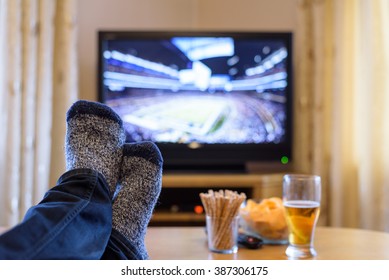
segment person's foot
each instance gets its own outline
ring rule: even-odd
[[[138,250],[143,259],[149,258],[144,242],[147,227],[161,190],[162,176],[162,168],[163,160],[160,151],[154,143],[150,142],[143,142],[132,144],[125,144],[123,150],[123,157],[120,181],[121,188],[118,191],[117,195],[114,199],[112,211],[112,227],[129,240]]]
[[[81,100],[74,103],[67,112],[67,126],[65,142],[66,170],[85,168],[96,170],[104,176],[109,186],[111,195],[115,191],[117,182],[119,178],[122,155],[123,145],[125,141],[125,135],[120,117],[109,107],[100,103]]]

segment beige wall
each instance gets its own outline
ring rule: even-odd
[[[96,73],[97,63],[96,59],[97,53],[97,30],[102,29],[156,30],[195,30],[199,29],[226,30],[232,30],[263,31],[267,30],[294,31],[297,25],[296,14],[297,0],[185,0],[79,0],[78,5],[78,23],[79,87],[81,99],[97,100]]]
[[[196,27],[203,28],[237,30],[268,30],[291,31],[295,30],[296,22],[296,9],[298,0],[194,0],[197,4]]]

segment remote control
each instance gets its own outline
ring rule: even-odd
[[[238,244],[243,246],[249,249],[256,249],[261,248],[263,244],[263,240],[254,236],[242,233],[239,233],[238,236]]]

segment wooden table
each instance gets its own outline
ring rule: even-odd
[[[188,260],[192,259],[199,260],[209,259],[230,260],[238,259],[245,260],[250,260],[254,259],[263,260],[280,260],[287,259],[285,253],[286,245],[264,245],[261,249],[251,250],[240,247],[236,254],[220,254],[212,253],[208,250],[206,240],[206,235],[203,227],[149,227],[146,236],[146,245],[151,259],[158,260]],[[314,259],[335,260],[389,260],[389,233],[356,229],[338,228],[322,227],[318,227],[315,236],[315,246],[318,256]],[[5,231],[5,228],[0,228],[0,234]]]
[[[285,253],[286,245],[264,245],[261,249],[251,250],[240,247],[236,254],[220,254],[212,253],[208,250],[206,240],[206,235],[203,227],[149,227],[146,238],[146,244],[151,259],[158,260],[167,260],[171,259],[182,260],[188,260],[193,259],[197,260],[212,259],[226,260],[233,259],[249,260],[253,259],[272,260],[280,260],[287,259]],[[314,245],[318,254],[315,259],[336,260],[366,260],[370,259],[377,260],[389,259],[389,233],[355,229],[322,227],[318,227],[316,232]]]

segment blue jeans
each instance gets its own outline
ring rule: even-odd
[[[112,228],[112,204],[107,183],[101,174],[91,169],[74,169],[63,174],[58,180],[57,185],[48,191],[41,202],[28,210],[22,222],[7,232],[0,236],[0,259],[90,259],[139,259],[139,255],[135,247],[122,235]]]

